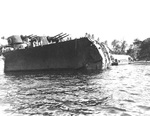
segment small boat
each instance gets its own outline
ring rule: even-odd
[[[118,65],[118,60],[116,58],[112,63],[112,67],[114,65]]]
[[[127,55],[122,55],[118,54],[120,55],[116,54],[112,54],[113,59],[112,57],[113,60],[112,61],[112,65],[116,65],[125,64],[131,64],[133,62],[133,58],[131,56]]]

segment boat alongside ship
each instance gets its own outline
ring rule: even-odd
[[[129,64],[133,63],[133,58],[131,56],[127,55],[116,54],[112,54],[112,60],[113,58],[112,63],[112,65],[118,65],[125,64]]]
[[[46,43],[41,45],[41,44],[35,47],[32,42],[32,47],[27,45],[29,43],[22,42],[22,38],[19,36],[12,36],[8,38],[9,42],[8,41],[9,44],[2,50],[2,54],[4,57],[4,70],[5,72],[16,71],[25,71],[46,70],[75,70],[103,70],[108,68],[111,64],[110,55],[109,50],[108,50],[106,45],[88,37],[84,37],[73,39],[75,40],[62,41],[60,42],[56,41],[61,36],[61,39],[67,37],[66,35],[58,34],[58,36],[50,37],[52,38],[45,37]],[[46,40],[56,40],[54,41],[56,42],[51,42]],[[30,37],[30,43],[32,39]]]

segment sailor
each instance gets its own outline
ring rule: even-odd
[[[91,39],[94,40],[94,34],[92,34]]]
[[[88,33],[85,33],[85,37],[88,37]]]

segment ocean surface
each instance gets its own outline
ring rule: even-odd
[[[55,73],[45,72],[15,73],[3,73],[3,63],[4,62],[0,61],[0,116],[150,116],[150,66],[146,63],[140,63],[125,65],[113,66],[109,69],[98,73],[90,73],[86,74],[82,73],[66,72],[61,73],[59,72]]]

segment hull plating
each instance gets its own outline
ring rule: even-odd
[[[4,72],[5,71],[20,71],[39,70],[66,69],[78,69],[82,68],[89,69],[102,69],[102,58],[96,46],[90,41],[86,38],[80,38],[82,39],[77,39],[69,41],[57,43],[58,44],[52,44],[30,48],[23,49],[12,51],[7,52],[3,54],[5,58]]]

